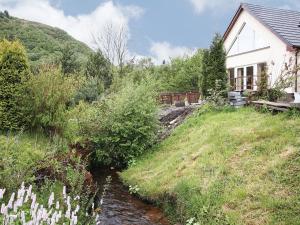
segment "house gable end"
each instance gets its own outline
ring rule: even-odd
[[[286,45],[287,45],[287,50],[292,49],[298,46],[296,46],[291,43],[284,37],[276,31],[273,27],[268,24],[261,18],[264,12],[261,12],[261,15],[259,9],[254,8],[257,6],[244,3],[242,3],[235,14],[228,27],[223,36],[224,43],[226,41],[233,28],[238,20],[242,13],[246,11],[248,13],[253,17],[262,25],[266,28],[279,39]],[[295,28],[296,30],[296,26],[295,24]],[[256,14],[259,14],[259,17],[258,15]]]
[[[265,48],[270,47],[270,45],[265,39],[262,34],[261,34],[247,23],[247,22],[243,22],[243,23],[237,34],[230,45],[228,49],[227,54],[229,56],[235,55],[257,50]]]

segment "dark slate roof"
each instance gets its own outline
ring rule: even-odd
[[[299,28],[300,20],[300,12],[296,11],[266,7],[263,6],[250,4],[246,3],[242,3],[234,18],[226,32],[223,38],[226,38],[236,20],[242,11],[245,10],[255,17],[259,21],[284,42],[288,45],[292,47],[300,48],[300,26]]]

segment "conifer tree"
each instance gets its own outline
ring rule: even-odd
[[[0,130],[15,130],[22,127],[26,125],[26,116],[22,108],[22,98],[24,95],[24,85],[29,77],[29,65],[27,56],[24,48],[19,41],[14,41],[12,42],[6,40],[0,41]]]
[[[98,52],[93,53],[90,55],[86,66],[86,70],[85,73],[87,77],[89,77],[97,79],[103,83],[104,84],[104,88],[106,89],[110,86],[112,82],[112,78],[111,65],[109,61],[105,58],[100,50],[96,51]]]
[[[69,45],[64,46],[64,47],[62,50],[62,56],[60,60],[61,65],[63,74],[65,75],[69,75],[74,73],[80,69],[80,66],[78,62],[77,61],[74,50],[73,50],[71,45],[67,44]]]
[[[210,50],[208,50],[204,52],[203,63],[203,75],[202,79],[201,88],[202,93],[205,97],[209,96],[209,90],[215,90],[216,88],[216,83],[218,83],[218,87],[219,91],[223,91],[226,90],[227,86],[227,80],[228,80],[226,72],[226,54],[224,49],[222,37],[218,34],[216,34],[209,49]]]

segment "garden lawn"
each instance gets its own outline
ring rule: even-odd
[[[260,113],[251,108],[246,108],[239,110],[210,111],[198,114],[187,120],[184,124],[177,128],[171,136],[160,144],[150,153],[138,161],[127,170],[120,174],[123,181],[134,188],[140,196],[160,203],[173,221],[184,223],[191,218],[202,224],[300,224],[300,154],[299,150],[300,144],[300,117],[284,114],[272,115],[268,113]]]

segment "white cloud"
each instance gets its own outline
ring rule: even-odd
[[[238,0],[189,0],[189,1],[193,6],[196,12],[197,13],[201,14],[203,12],[207,9],[211,9],[209,10],[216,9],[224,9],[229,8],[234,6],[234,3],[238,3],[240,1]]]
[[[66,31],[75,38],[87,44],[91,47],[93,47],[93,39],[92,34],[101,34],[108,23],[117,27],[121,26],[125,28],[128,33],[130,32],[129,27],[129,21],[140,17],[143,13],[143,9],[137,6],[131,5],[124,6],[115,4],[113,1],[107,1],[99,5],[95,10],[88,14],[82,14],[75,16],[66,15],[64,11],[50,4],[49,0],[0,0],[0,9],[7,9],[11,15],[21,18],[43,23],[52,26],[60,28]]]
[[[172,58],[182,57],[189,56],[193,55],[195,53],[195,49],[191,49],[184,46],[172,46],[170,43],[166,42],[153,42],[150,49],[151,54],[155,64],[160,64],[165,60],[168,62]]]

